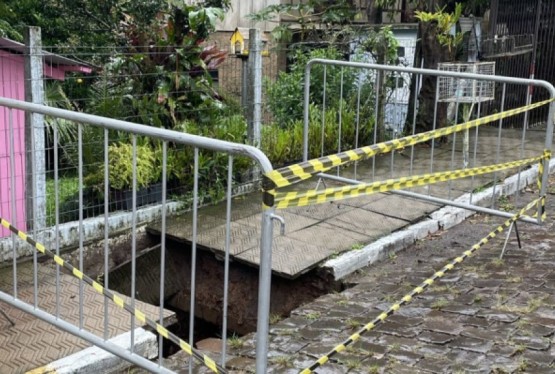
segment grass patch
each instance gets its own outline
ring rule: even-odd
[[[448,300],[443,298],[439,298],[431,304],[431,308],[436,310],[440,310],[446,307],[449,303],[449,301]]]
[[[240,337],[235,334],[232,335],[232,336],[228,338],[228,343],[231,348],[236,349],[242,348],[244,346],[244,342]]]

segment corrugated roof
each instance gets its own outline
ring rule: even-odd
[[[92,67],[85,63],[80,62],[55,54],[43,50],[45,64],[70,67],[80,67],[79,71],[88,72],[92,71]],[[8,50],[14,53],[23,54],[25,53],[25,45],[21,43],[6,38],[0,37],[0,49]],[[65,69],[68,70],[74,70],[72,69]]]

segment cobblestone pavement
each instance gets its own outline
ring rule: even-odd
[[[319,369],[318,373],[511,373],[555,373],[555,220],[555,178],[552,178],[547,203],[548,221],[542,226],[518,224],[522,246],[519,250],[514,230],[510,237],[504,259],[499,258],[505,234],[491,241],[406,306],[401,307],[397,312]],[[422,241],[386,261],[365,269],[347,279],[353,286],[340,293],[326,295],[293,311],[290,317],[271,325],[270,365],[269,372],[295,374],[332,349],[403,297],[408,292],[490,232],[504,220],[489,216],[477,215],[458,226]],[[227,364],[239,371],[252,371],[254,363],[254,347],[251,335],[231,353],[238,356]],[[537,196],[529,190],[521,197],[521,205]],[[506,205],[515,204],[515,197],[498,202]]]

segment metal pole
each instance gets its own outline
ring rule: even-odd
[[[45,168],[45,128],[43,115],[35,113],[26,112],[25,139],[27,177],[26,178],[26,203],[27,221],[38,239],[40,239],[39,232],[46,227],[46,203],[45,199],[46,191]],[[38,104],[44,104],[43,63],[41,40],[41,29],[37,27],[28,27],[25,32],[25,101]]]
[[[275,209],[265,210],[262,216],[262,227],[259,278],[258,307],[256,345],[256,374],[262,374],[266,373],[267,365],[267,357],[269,333],[270,294],[271,292],[271,280],[272,246],[273,230],[272,219]]]

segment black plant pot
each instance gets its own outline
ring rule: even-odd
[[[138,188],[136,194],[136,207],[139,207],[151,204],[162,202],[162,183],[157,183],[146,187]],[[125,210],[127,211],[132,210],[133,204],[133,191],[129,188],[124,190],[112,190],[111,193],[110,200],[111,210]]]

